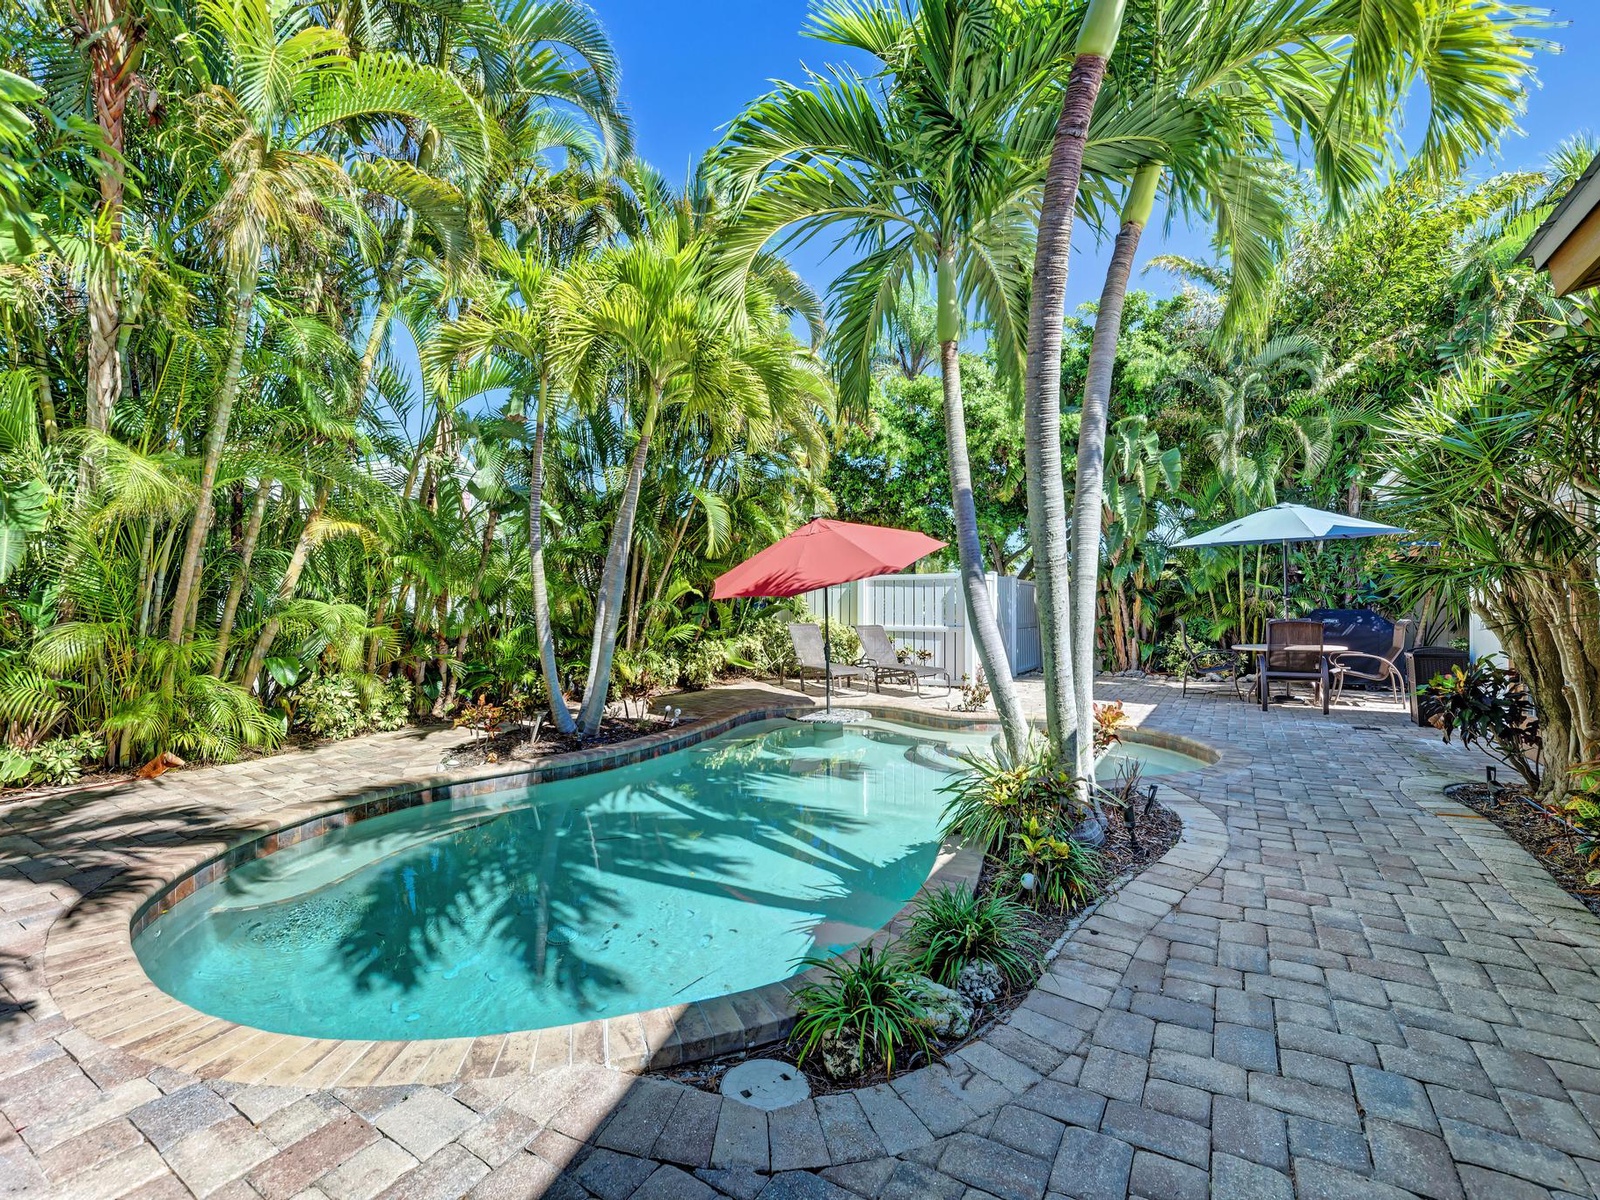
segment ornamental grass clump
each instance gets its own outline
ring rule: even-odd
[[[792,1035],[799,1048],[795,1061],[802,1064],[810,1057],[820,1057],[824,1071],[835,1080],[856,1076],[878,1063],[892,1076],[897,1063],[915,1053],[927,1054],[930,1048],[925,1009],[914,999],[915,985],[920,978],[916,964],[897,954],[863,946],[855,963],[840,957],[812,956],[802,960],[801,967],[820,969],[827,979],[808,985],[796,994],[799,1015]]]
[[[923,972],[938,983],[955,988],[963,967],[976,962],[990,962],[1010,986],[1022,985],[1030,978],[1041,948],[1030,927],[1024,907],[1010,897],[993,894],[978,895],[968,886],[940,888],[917,900],[905,943],[909,951],[918,958]]]

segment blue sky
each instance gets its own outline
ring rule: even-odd
[[[765,92],[773,79],[800,80],[805,64],[818,68],[843,56],[838,48],[800,36],[808,8],[807,0],[590,0],[611,33],[622,64],[622,92],[636,124],[639,153],[674,180],[686,177],[692,163],[718,138],[720,128],[749,100]],[[1530,99],[1522,135],[1509,138],[1496,158],[1479,164],[1474,175],[1538,165],[1557,144],[1580,129],[1600,127],[1600,84],[1595,63],[1600,56],[1600,0],[1567,0],[1556,5],[1557,18],[1571,23],[1553,34],[1565,52],[1539,59],[1540,88]],[[1068,309],[1096,297],[1106,252],[1088,235],[1076,237],[1068,295]],[[1208,256],[1205,240],[1186,229],[1174,228],[1169,235],[1159,225],[1143,238],[1141,260],[1164,251]],[[791,254],[793,262],[819,290],[826,286],[841,265],[825,263],[820,248],[805,247]],[[1159,292],[1171,290],[1172,280],[1154,271],[1135,284]]]

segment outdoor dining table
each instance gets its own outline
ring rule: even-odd
[[[1261,683],[1265,675],[1265,659],[1270,647],[1265,643],[1234,643],[1231,648],[1236,652],[1250,654],[1255,658],[1257,696],[1261,694]],[[1281,651],[1298,652],[1320,652],[1324,659],[1348,651],[1350,647],[1344,644],[1326,642],[1319,644],[1290,644],[1271,648]]]

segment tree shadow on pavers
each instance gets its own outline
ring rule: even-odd
[[[0,1030],[17,1021],[28,1020],[38,1007],[37,1001],[17,994],[20,989],[15,981],[25,978],[30,972],[30,962],[27,956],[0,950]]]
[[[168,878],[158,858],[173,846],[208,845],[219,849],[263,831],[238,813],[205,801],[130,805],[130,797],[155,799],[159,794],[131,783],[110,791],[63,796],[57,795],[19,803],[0,811],[0,892],[16,894],[13,904],[33,909],[52,896],[61,910],[50,920],[70,925],[128,897],[151,893]],[[0,1029],[26,1015],[21,1006],[0,1006]],[[28,968],[25,959],[0,965],[12,974]]]

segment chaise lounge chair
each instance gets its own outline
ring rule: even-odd
[[[828,661],[822,631],[818,625],[809,623],[790,623],[788,629],[799,665],[798,677],[804,694],[807,671],[815,678],[841,680],[855,678],[862,678],[865,691],[865,679],[873,674],[872,668]]]
[[[875,686],[880,690],[883,679],[908,681],[914,685],[920,697],[922,679],[940,679],[948,694],[952,686],[948,671],[943,668],[899,660],[883,625],[855,625],[855,629],[863,646],[863,664],[873,670]]]

